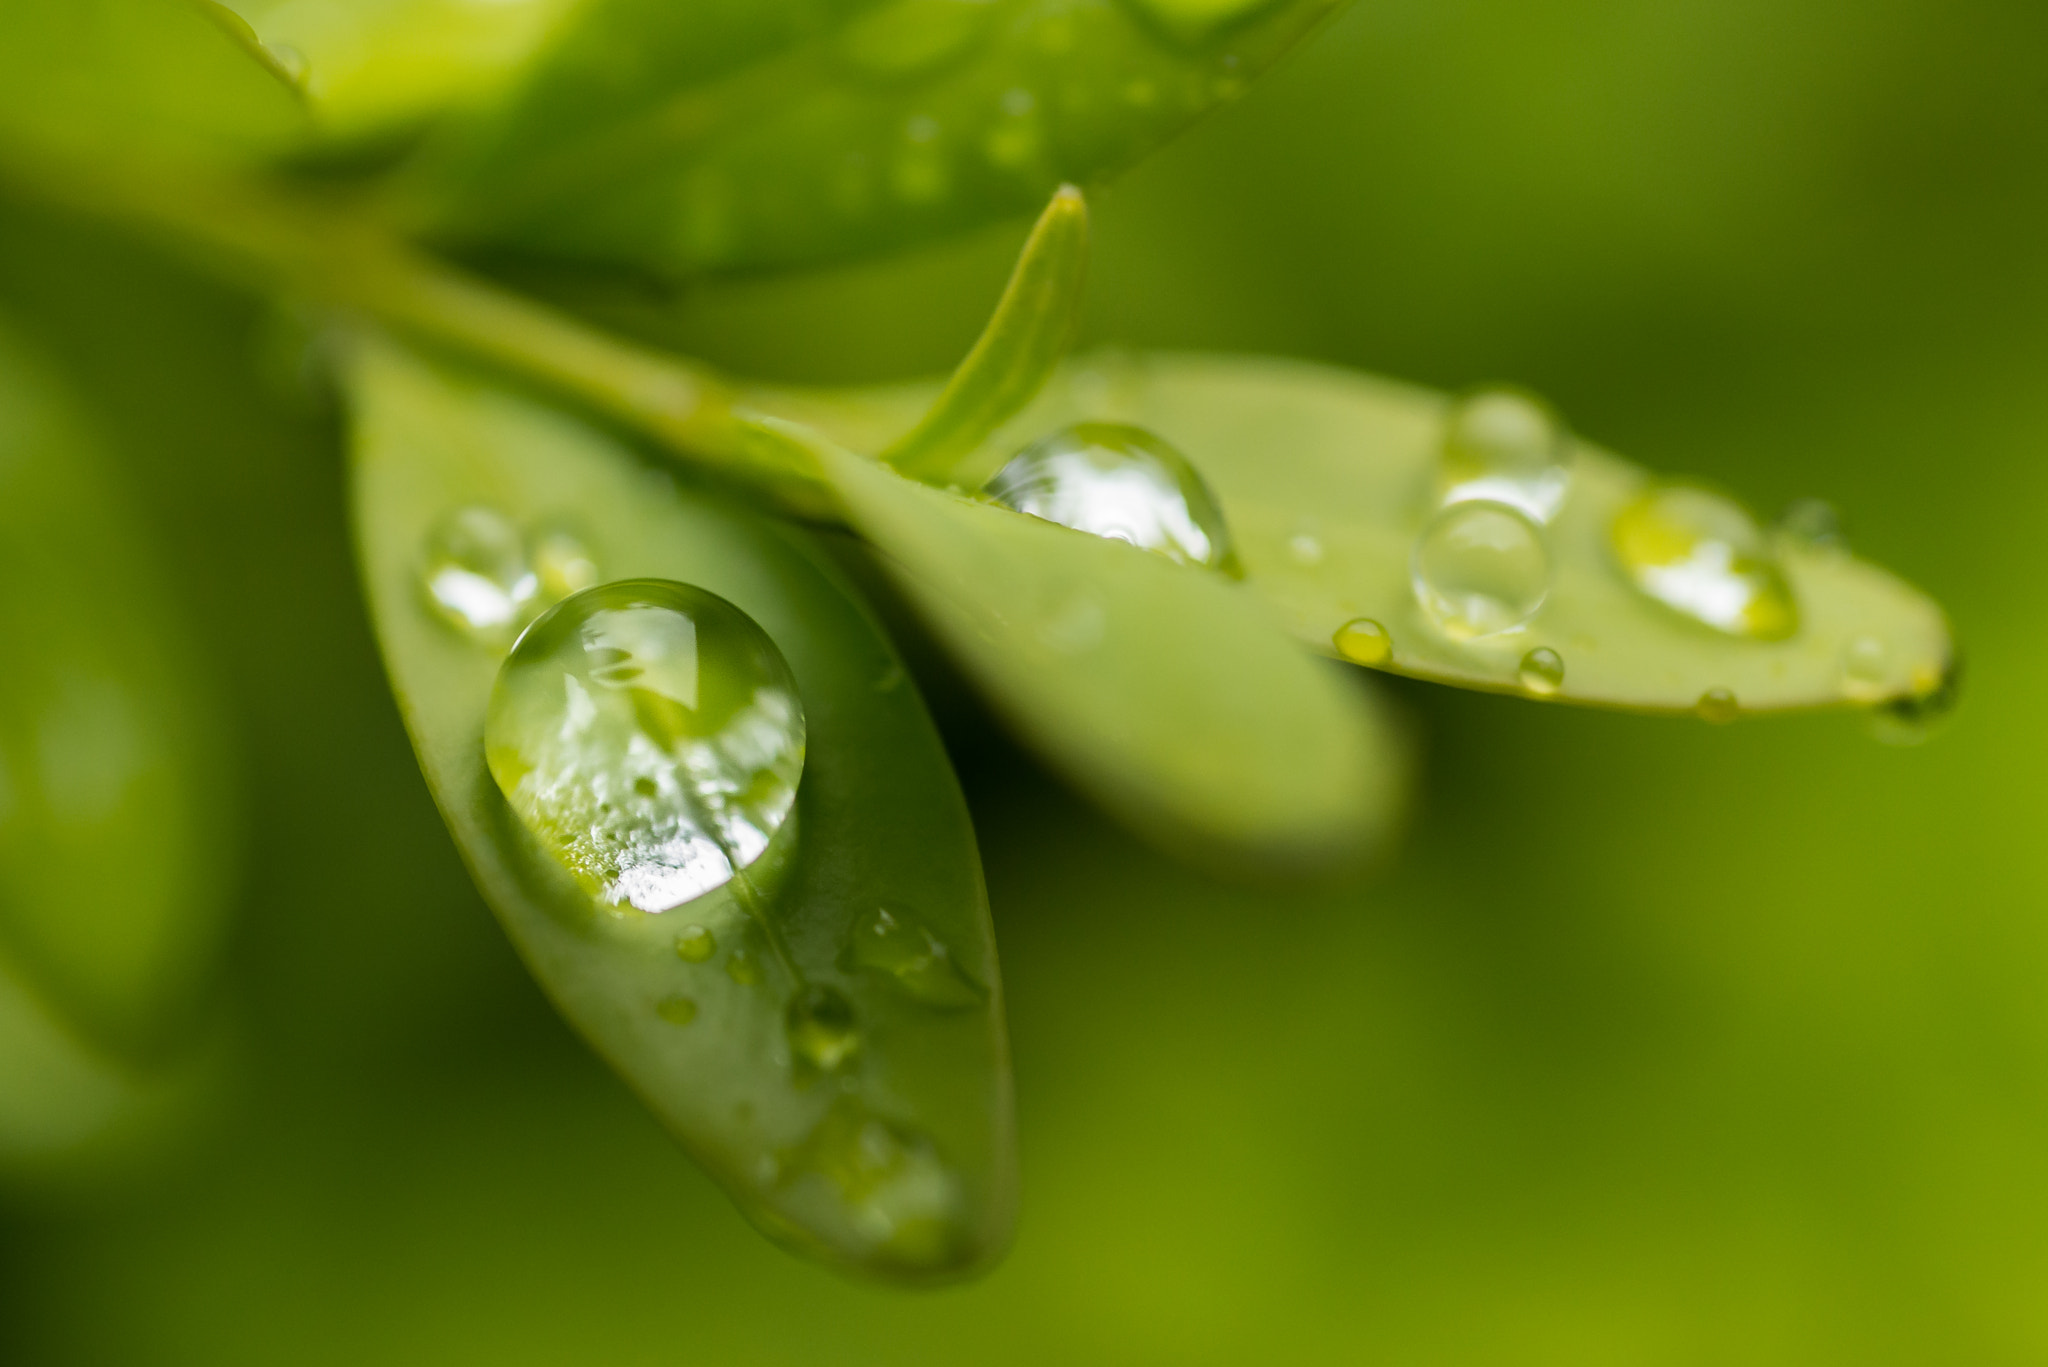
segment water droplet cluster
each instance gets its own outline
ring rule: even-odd
[[[602,904],[659,914],[719,887],[760,858],[792,813],[804,759],[805,722],[793,675],[766,632],[732,604],[698,588],[662,580],[630,580],[586,590],[559,603],[532,624],[501,668],[489,702],[485,733],[486,764],[503,795],[524,824]]]
[[[1057,431],[1019,452],[983,487],[982,495],[1001,506],[1103,538],[1123,541],[1183,564],[1236,574],[1237,563],[1221,509],[1205,482],[1184,455],[1156,435],[1137,427],[1106,423],[1083,423]]]

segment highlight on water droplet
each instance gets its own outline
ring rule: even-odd
[[[445,620],[475,640],[494,645],[508,644],[538,605],[540,581],[527,558],[523,539],[514,524],[494,509],[469,505],[447,515],[430,531],[420,572],[422,587],[430,605]]]
[[[718,888],[760,859],[793,812],[805,754],[805,722],[793,674],[767,634],[736,606],[701,589],[663,580],[630,580],[593,588],[566,599],[533,623],[498,672],[485,722],[485,760],[502,794],[527,828],[600,903],[657,914]]]
[[[1236,556],[1219,504],[1193,465],[1167,442],[1142,428],[1112,423],[1083,423],[1057,431],[1019,452],[983,487],[982,495],[1004,507],[1097,536],[1126,542],[1184,564],[1238,574]]]
[[[664,999],[657,1004],[656,1013],[664,1020],[672,1024],[680,1026],[690,1024],[696,1019],[699,1009],[695,1001],[687,997],[673,996]]]
[[[1912,692],[1872,710],[1870,723],[1873,736],[1884,743],[1899,746],[1917,745],[1929,739],[1946,724],[1959,703],[1962,671],[1960,657],[1950,657],[1940,668],[1920,671],[1912,681]]]
[[[1356,618],[1339,627],[1332,637],[1333,644],[1340,656],[1351,662],[1368,666],[1384,664],[1392,658],[1393,647],[1390,635],[1383,625],[1369,618]]]
[[[700,925],[685,926],[675,939],[675,950],[679,958],[692,963],[703,963],[708,961],[716,951],[716,941],[713,932],[707,927]]]
[[[1523,655],[1518,668],[1518,679],[1524,689],[1534,695],[1545,697],[1554,696],[1561,690],[1565,675],[1564,661],[1554,649],[1539,647]]]
[[[1735,721],[1740,715],[1739,703],[1734,693],[1730,689],[1717,687],[1704,692],[1697,701],[1694,708],[1695,714],[1701,719],[1710,723],[1723,724]]]
[[[888,976],[906,995],[925,1005],[943,1010],[968,1009],[985,1001],[986,991],[962,970],[945,944],[921,921],[901,908],[879,907],[859,916],[852,927],[840,959],[845,967],[870,969]]]
[[[1689,618],[1730,635],[1759,640],[1784,640],[1797,633],[1799,618],[1796,602],[1760,528],[1745,508],[1723,495],[1690,485],[1666,484],[1652,487],[1618,512],[1610,531],[1611,546],[1622,569],[1641,592]]]
[[[1495,635],[1522,626],[1541,606],[1550,590],[1550,557],[1538,527],[1518,509],[1496,502],[1470,501],[1443,510],[1418,537],[1411,558],[1411,581],[1416,598],[1438,629],[1453,640],[1463,641]]]
[[[1536,395],[1515,387],[1487,386],[1471,390],[1454,402],[1446,418],[1437,474],[1439,502],[1444,505],[1477,500],[1512,506],[1539,524],[1555,515],[1568,490],[1570,444],[1567,432],[1549,405]]]
[[[859,1051],[861,1040],[853,1007],[841,993],[830,987],[814,984],[801,989],[788,1003],[784,1026],[792,1054],[792,1061],[800,1076],[837,1072],[847,1066]]]
[[[1289,556],[1296,564],[1306,568],[1312,568],[1321,564],[1327,553],[1320,539],[1314,533],[1303,529],[1291,536],[1287,544]]]
[[[800,1144],[777,1155],[775,1182],[786,1189],[815,1180],[848,1212],[876,1262],[910,1272],[955,1266],[972,1239],[963,1185],[924,1134],[888,1122],[855,1096],[840,1096]]]

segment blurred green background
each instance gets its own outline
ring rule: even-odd
[[[1440,385],[1513,378],[1552,395],[1580,431],[1651,465],[1720,479],[1764,510],[1815,493],[1842,507],[1853,544],[1947,603],[1970,660],[1964,709],[1932,744],[1887,750],[1842,718],[1705,728],[1400,685],[1426,754],[1411,836],[1388,868],[1347,887],[1280,896],[1206,882],[1145,852],[1034,770],[968,701],[938,696],[982,835],[1011,1005],[1026,1182],[1010,1259],[977,1285],[912,1295],[844,1281],[760,1240],[544,1004],[468,884],[413,765],[353,591],[333,418],[275,381],[264,311],[139,245],[13,204],[0,209],[0,301],[88,393],[155,521],[239,720],[245,862],[218,1105],[172,1152],[100,1186],[20,1186],[0,1202],[0,1361],[43,1364],[435,1363],[2040,1363],[2048,1358],[2048,730],[2035,692],[2048,677],[2048,81],[2048,8],[2028,0],[1365,0],[1247,97],[1098,198],[1091,339],[1315,356]],[[848,381],[943,369],[974,336],[1022,226],[882,265],[692,294],[676,329],[702,355],[765,376]]]

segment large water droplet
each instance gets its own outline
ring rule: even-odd
[[[842,957],[847,966],[870,969],[889,975],[906,994],[921,1003],[941,1009],[966,1009],[982,1003],[985,991],[962,971],[947,948],[922,922],[901,909],[877,908],[855,921]]]
[[[1565,675],[1564,661],[1556,651],[1546,647],[1538,647],[1524,655],[1518,667],[1518,679],[1525,690],[1538,696],[1554,696],[1561,690]]]
[[[1445,505],[1476,500],[1496,502],[1516,508],[1538,523],[1549,521],[1563,501],[1569,485],[1569,438],[1554,412],[1540,397],[1507,386],[1476,389],[1456,401],[1448,414],[1438,470],[1439,501]]]
[[[484,506],[461,507],[440,521],[430,534],[421,568],[421,582],[429,602],[443,618],[473,638],[491,644],[507,644],[536,609],[541,590],[539,578],[528,560],[520,531],[500,513]]]
[[[778,1155],[777,1181],[786,1187],[813,1176],[824,1181],[880,1256],[908,1269],[940,1267],[955,1261],[969,1233],[963,1224],[967,1211],[961,1182],[943,1161],[928,1138],[886,1122],[855,1097],[840,1097],[799,1145]]]
[[[1391,659],[1393,651],[1391,637],[1384,626],[1372,619],[1358,618],[1346,623],[1337,629],[1332,638],[1334,647],[1344,659],[1366,666],[1377,666]]]
[[[698,588],[662,580],[630,580],[591,589],[567,599],[534,622],[501,668],[491,696],[485,730],[487,766],[521,820],[591,893],[608,905],[659,913],[717,888],[759,859],[791,814],[804,759],[805,724],[793,675],[766,632],[732,604]]]
[[[829,987],[814,985],[802,989],[789,1003],[784,1021],[794,1063],[800,1075],[836,1072],[848,1065],[860,1049],[861,1041],[854,1010],[844,995]]]
[[[1501,503],[1475,501],[1456,504],[1440,513],[1418,538],[1411,559],[1411,575],[1415,596],[1439,629],[1454,640],[1468,640],[1508,631],[1526,622],[1541,607],[1550,587],[1550,558],[1538,528],[1521,511]]]
[[[1655,486],[1625,507],[1614,519],[1610,540],[1620,564],[1640,591],[1686,616],[1731,635],[1761,640],[1780,640],[1792,636],[1798,628],[1797,605],[1758,525],[1742,506],[1714,492],[1686,485]]]
[[[1145,429],[1120,424],[1083,423],[1055,432],[1016,454],[983,488],[984,495],[1003,506],[1080,531],[1136,545],[1183,564],[1238,572],[1230,537],[1218,503],[1195,468],[1173,447]]]

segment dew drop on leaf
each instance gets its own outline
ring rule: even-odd
[[[1844,648],[1842,672],[1842,690],[1845,697],[1854,702],[1878,702],[1890,693],[1890,659],[1884,643],[1873,637],[1863,636],[1851,639]]]
[[[947,1167],[927,1137],[891,1124],[854,1097],[840,1097],[799,1145],[778,1155],[777,1182],[787,1188],[815,1177],[853,1214],[855,1224],[881,1259],[914,1268],[939,1267],[952,1261],[971,1236],[967,1224],[968,1209],[959,1177]]]
[[[1532,394],[1510,387],[1487,387],[1471,391],[1454,402],[1447,417],[1437,471],[1439,502],[1446,505],[1482,499],[1511,506],[1540,524],[1549,521],[1563,501],[1569,487],[1569,443],[1564,428],[1549,405]]]
[[[1451,640],[1463,641],[1495,635],[1521,626],[1540,608],[1550,589],[1551,561],[1539,529],[1524,513],[1506,504],[1484,501],[1458,503],[1437,515],[1418,537],[1411,559],[1411,581],[1416,598],[1435,625]]]
[[[1656,485],[1623,508],[1611,526],[1611,544],[1622,568],[1641,592],[1688,617],[1730,635],[1759,640],[1785,640],[1797,632],[1797,604],[1760,528],[1744,507],[1718,493],[1684,484]]]
[[[540,579],[528,561],[520,531],[503,515],[488,507],[470,506],[456,510],[436,524],[429,537],[421,567],[421,584],[429,603],[441,617],[476,641],[496,645],[507,644],[531,615],[540,596]]]
[[[943,1010],[964,1009],[980,1005],[987,993],[963,972],[947,948],[924,923],[900,908],[881,907],[864,914],[852,925],[841,961],[850,968],[864,968],[888,975],[905,994],[920,1003]]]
[[[1777,533],[1793,544],[1812,551],[1839,553],[1848,551],[1847,541],[1842,531],[1838,513],[1832,505],[1823,500],[1810,498],[1794,501],[1784,509],[1777,522]]]
[[[1952,657],[1943,669],[1915,679],[1913,693],[1874,709],[1871,722],[1873,736],[1886,744],[1908,746],[1923,743],[1943,726],[1955,710],[1960,698],[1961,670],[1959,661]]]
[[[1710,723],[1721,724],[1732,722],[1738,718],[1740,710],[1738,700],[1731,690],[1724,688],[1713,688],[1704,692],[1696,702],[1694,711],[1699,718]]]
[[[1380,665],[1391,659],[1393,651],[1391,638],[1386,628],[1377,621],[1367,618],[1358,618],[1344,624],[1333,635],[1333,645],[1343,658],[1354,663],[1370,666]]]
[[[691,925],[685,927],[678,935],[675,942],[675,950],[679,958],[689,963],[703,963],[709,960],[716,951],[716,941],[711,929],[701,925]]]
[[[519,818],[594,897],[610,907],[660,913],[721,886],[761,857],[792,812],[805,754],[805,723],[793,675],[768,635],[735,606],[701,589],[663,580],[630,580],[590,589],[566,599],[535,621],[502,666],[490,697],[485,730],[486,762],[497,785]]]
[[[1083,423],[1057,431],[1016,454],[982,489],[986,498],[1013,510],[1108,539],[1124,541],[1183,564],[1238,573],[1231,539],[1216,499],[1191,463],[1164,440],[1141,428],[1111,423]]]
[[[860,1049],[861,1039],[853,1007],[844,995],[832,988],[815,984],[802,988],[791,1000],[786,1011],[785,1028],[798,1076],[837,1072],[849,1064]]]
[[[690,998],[677,996],[664,999],[656,1005],[656,1012],[663,1020],[679,1026],[691,1024],[699,1014],[696,1002]]]
[[[1524,689],[1531,694],[1544,697],[1553,696],[1561,690],[1565,675],[1564,661],[1554,649],[1539,647],[1528,652],[1522,657],[1518,669],[1518,679]]]
[[[555,529],[541,534],[534,544],[532,564],[539,581],[543,602],[550,604],[594,586],[600,581],[599,567],[581,540],[565,530]]]
[[[742,986],[752,986],[761,983],[762,975],[758,962],[753,956],[745,951],[735,951],[727,960],[726,971],[729,978],[735,983]]]

